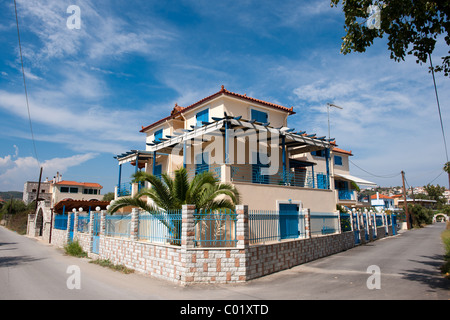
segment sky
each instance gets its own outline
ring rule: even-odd
[[[16,0],[28,97],[28,110],[26,102],[13,1],[0,0],[0,191],[22,191],[25,182],[39,180],[39,168],[43,167],[43,179],[54,177],[58,171],[65,180],[100,183],[104,187],[102,193],[113,192],[118,179],[118,163],[114,156],[133,149],[145,150],[145,134],[138,132],[141,128],[169,115],[175,104],[187,106],[220,90],[221,84],[230,91],[293,108],[296,113],[288,118],[289,127],[328,136],[327,103],[333,103],[344,109],[330,108],[330,131],[340,148],[352,151],[350,174],[385,186],[400,186],[402,182],[400,171],[404,171],[408,186],[422,186],[430,183],[448,186],[448,177],[442,170],[446,157],[432,77],[426,65],[419,65],[412,56],[400,63],[390,60],[385,39],[379,39],[363,53],[340,54],[344,29],[344,16],[340,8],[330,7],[330,0],[302,1],[269,1],[265,0],[217,1],[195,0],[160,1]],[[448,135],[450,119],[450,79],[437,72],[436,80],[444,129]],[[443,39],[439,37],[433,60],[435,65],[448,50]],[[67,9],[72,5],[79,6],[80,29],[67,26],[77,12]],[[122,171],[122,182],[134,171],[131,165]]]

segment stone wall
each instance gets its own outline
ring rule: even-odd
[[[270,243],[254,245],[249,245],[248,207],[243,205],[236,206],[236,225],[234,246],[228,247],[196,247],[195,240],[195,223],[194,219],[195,207],[190,205],[184,205],[182,211],[181,245],[163,244],[139,240],[139,209],[133,209],[131,219],[131,229],[129,237],[124,238],[118,237],[105,236],[105,210],[101,213],[99,253],[95,255],[92,251],[93,236],[92,213],[88,232],[78,232],[76,226],[78,219],[77,212],[74,217],[75,224],[74,236],[91,258],[108,260],[117,265],[122,265],[148,275],[182,285],[197,283],[234,283],[243,282],[283,270],[317,259],[350,249],[355,246],[355,236],[354,231],[311,237],[309,209],[303,213],[307,215],[305,222],[306,238],[282,240]],[[52,243],[60,247],[64,246],[69,239],[67,230],[52,229]],[[386,227],[377,227],[377,238],[386,237]],[[366,243],[364,230],[360,230],[361,243]],[[372,228],[369,228],[369,241],[375,240],[372,236]]]

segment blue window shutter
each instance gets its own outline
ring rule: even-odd
[[[251,120],[255,120],[258,122],[263,123],[267,123],[268,121],[268,114],[265,112],[260,111],[258,110],[252,109],[251,112]]]
[[[163,134],[163,130],[161,129],[157,131],[154,134],[154,140],[156,141],[160,141],[160,138],[161,140]]]
[[[196,114],[197,126],[203,126],[203,121],[205,122],[209,122],[209,109],[204,109],[206,110],[201,111]]]
[[[334,156],[334,161],[335,165],[342,165],[342,157],[340,156]]]

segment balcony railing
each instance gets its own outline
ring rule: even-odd
[[[245,164],[243,165],[231,165],[231,180],[237,182],[243,182],[259,184],[263,184],[309,188],[324,189],[328,189],[329,185],[326,173],[318,172],[314,173],[311,171],[283,171],[281,167],[277,173],[269,175],[263,175],[260,169],[265,168],[261,165],[257,165]]]
[[[356,200],[355,198],[354,191],[350,190],[340,189],[339,188],[338,193],[339,200]]]

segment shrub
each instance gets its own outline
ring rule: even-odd
[[[445,277],[450,280],[450,228],[447,228],[446,230],[442,232],[441,237],[442,240],[444,245],[445,251],[445,253],[444,258],[445,262],[443,266],[441,266],[441,270]],[[447,223],[447,227],[449,227],[450,223],[448,221]]]
[[[66,254],[77,257],[87,257],[87,253],[83,251],[82,247],[81,246],[77,240],[76,241],[72,241],[68,243],[64,246],[64,251],[65,249]]]

